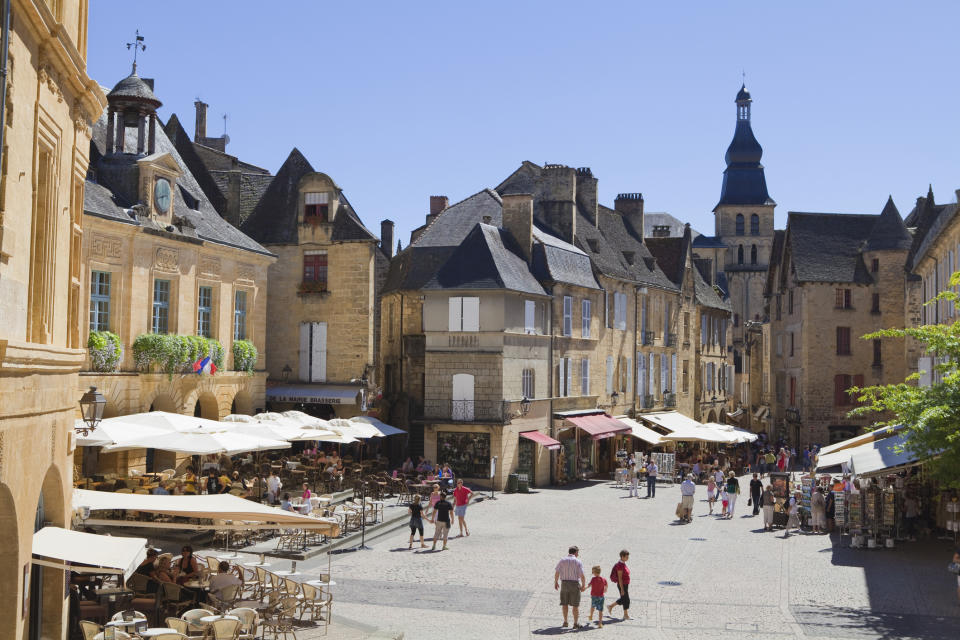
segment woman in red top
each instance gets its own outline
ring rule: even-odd
[[[630,602],[628,590],[630,579],[630,574],[626,563],[629,558],[629,552],[624,549],[619,553],[620,561],[616,563],[611,571],[611,580],[617,584],[620,595],[619,599],[607,607],[608,613],[612,614],[613,607],[619,605],[623,607],[623,620],[631,619],[628,613]]]

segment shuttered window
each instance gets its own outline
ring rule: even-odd
[[[850,332],[850,327],[836,327],[836,355],[851,355]]]

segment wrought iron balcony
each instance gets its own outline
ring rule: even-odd
[[[504,419],[504,402],[491,400],[451,400],[427,399],[424,404],[424,418],[433,419],[470,422],[471,421],[499,421]]]
[[[642,407],[645,409],[650,409],[654,407],[654,395],[642,395]]]
[[[649,346],[653,345],[654,339],[654,331],[641,331],[641,341],[642,345]]]
[[[677,347],[677,333],[671,333],[667,335],[666,346],[671,347]]]
[[[676,406],[676,394],[671,392],[672,393],[664,393],[663,398],[663,403],[664,407],[669,407],[671,408]]]

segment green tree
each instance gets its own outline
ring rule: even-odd
[[[909,435],[905,448],[921,459],[929,458],[928,468],[941,482],[949,486],[960,487],[960,358],[960,319],[948,324],[928,325],[912,328],[883,330],[863,336],[864,339],[913,339],[923,344],[927,355],[935,356],[930,387],[922,387],[917,384],[921,374],[911,374],[901,383],[850,389],[850,393],[856,396],[861,405],[849,413],[854,416],[870,415],[878,418],[874,428],[902,424]],[[933,304],[938,300],[947,300],[959,308],[958,294],[952,291],[944,291],[928,304]],[[953,274],[950,283],[952,287],[960,286],[960,272]]]

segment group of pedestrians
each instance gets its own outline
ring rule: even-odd
[[[572,608],[573,628],[578,629],[584,627],[579,622],[579,611],[581,595],[589,587],[591,603],[588,621],[592,623],[594,612],[597,612],[597,624],[599,628],[603,627],[605,596],[609,588],[609,583],[602,575],[602,568],[599,564],[592,567],[590,581],[586,580],[582,562],[579,557],[579,547],[571,546],[568,550],[568,555],[559,561],[555,569],[554,588],[559,591],[563,620],[562,627],[569,627],[569,613]],[[613,607],[622,606],[624,620],[630,619],[629,612],[630,602],[629,593],[630,573],[627,564],[630,553],[625,549],[620,551],[618,562],[613,565],[610,574],[610,581],[618,587],[619,599],[607,606],[607,614],[612,615]]]
[[[631,455],[627,462],[627,480],[630,486],[628,497],[635,497],[639,498],[639,483],[641,478],[646,478],[646,498],[655,498],[658,468],[653,458],[648,458],[642,467],[637,468],[637,464]]]
[[[459,529],[459,537],[470,535],[465,519],[468,505],[473,496],[473,491],[463,485],[463,481],[459,478],[456,483],[456,487],[452,492],[454,505],[447,500],[447,493],[440,488],[439,484],[435,484],[429,498],[426,512],[419,498],[407,504],[410,519],[409,523],[410,534],[407,548],[412,550],[415,536],[419,534],[420,547],[425,548],[423,519],[428,517],[435,528],[432,543],[431,550],[436,550],[437,541],[442,541],[442,550],[447,550],[448,537],[452,526],[452,515],[457,518]]]

